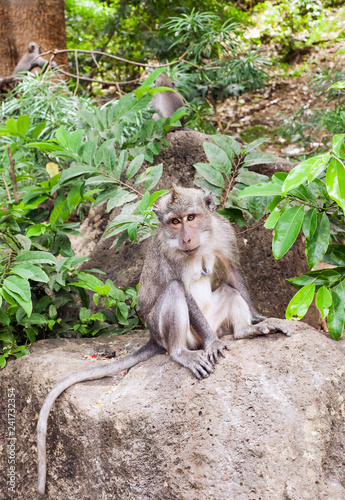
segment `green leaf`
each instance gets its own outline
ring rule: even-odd
[[[343,153],[342,149],[344,146],[344,140],[345,134],[336,134],[338,135],[334,135],[333,138],[332,151],[336,156],[341,157],[342,153]]]
[[[327,170],[326,179],[326,183],[328,194],[342,209],[345,213],[345,169],[343,164],[339,160],[332,158],[330,162]]]
[[[58,184],[53,188],[52,193],[56,191],[61,185],[68,181],[69,181],[74,178],[87,174],[98,174],[99,172],[96,168],[89,166],[83,165],[85,166],[72,166],[66,170],[64,170],[61,176]]]
[[[272,248],[273,254],[276,259],[280,259],[291,247],[297,238],[301,228],[304,216],[304,206],[294,206],[285,211],[280,218],[275,228],[273,241],[272,244]]]
[[[19,135],[25,136],[27,133],[30,127],[30,119],[28,115],[22,115],[21,117],[20,115],[17,121],[17,131]]]
[[[339,340],[342,335],[344,329],[345,319],[345,314],[344,307],[341,300],[339,296],[336,292],[332,290],[332,305],[330,306],[327,323],[328,325],[329,331],[331,335],[335,340]]]
[[[291,190],[295,188],[301,184],[308,181],[309,171],[312,169],[316,169],[320,158],[320,155],[307,159],[299,164],[294,168],[291,171],[286,178],[283,185],[282,190],[282,194],[285,194]]]
[[[310,208],[307,212],[304,217],[304,219],[302,229],[304,234],[307,239],[310,239],[313,235],[316,229],[317,225],[317,210],[314,208]]]
[[[331,293],[326,286],[323,286],[318,289],[316,296],[315,301],[316,306],[320,312],[322,317],[323,318],[327,317],[329,310],[330,305],[331,307],[332,301],[332,297]]]
[[[46,123],[48,122],[41,122],[32,130],[31,134],[34,139],[37,139],[46,126]]]
[[[128,157],[128,152],[125,150],[124,150],[120,153],[117,164],[114,171],[114,175],[116,179],[120,179],[120,177],[125,167]]]
[[[276,161],[276,156],[270,154],[258,152],[253,152],[246,155],[243,166],[245,167],[262,164],[273,163]]]
[[[43,263],[49,264],[56,265],[56,260],[55,256],[48,252],[40,251],[23,251],[16,256],[15,263],[17,264],[21,263],[36,264],[45,264]]]
[[[57,130],[55,134],[55,137],[59,144],[65,148],[67,149],[68,148],[70,133],[62,126],[60,126]]]
[[[160,197],[165,194],[169,192],[168,190],[159,190],[161,191],[157,191],[151,194],[149,199],[148,206],[149,207],[153,206],[154,202]]]
[[[27,327],[26,329],[25,327],[25,332],[28,338],[31,343],[34,343],[36,339],[36,334],[35,330],[31,327]]]
[[[307,240],[306,249],[306,253],[308,265],[311,270],[322,258],[325,254],[327,250],[330,238],[330,223],[327,215],[323,212],[322,214],[318,214],[317,219],[317,226],[314,233],[311,238]]]
[[[133,159],[130,163],[127,169],[126,173],[126,177],[127,179],[131,179],[140,169],[144,161],[144,155],[142,154]]]
[[[314,297],[315,289],[315,285],[316,284],[312,283],[305,286],[299,290],[291,300],[287,308],[286,315],[286,319],[297,319],[299,320],[304,317],[307,312],[310,305]]]
[[[17,121],[12,117],[6,122],[6,126],[9,132],[14,135],[18,135],[17,125]]]
[[[0,355],[0,368],[4,368],[6,365],[6,358],[2,355]]]
[[[138,194],[131,192],[131,193],[123,189],[120,189],[115,195],[110,198],[107,204],[107,210],[108,212],[112,210],[112,209],[120,206],[131,201],[132,201],[137,198]]]
[[[9,289],[5,289],[4,285],[2,292],[6,301],[10,303],[12,302],[14,303],[16,302],[22,307],[26,313],[29,318],[31,315],[33,306],[32,305],[32,301],[25,301],[20,295]],[[14,299],[15,302],[13,302],[13,299]]]
[[[25,263],[25,265],[17,265],[12,268],[10,272],[11,273],[34,281],[48,283],[49,279],[48,275],[39,267],[29,263]]]
[[[319,158],[318,159],[310,168],[307,177],[308,183],[309,183],[319,176],[322,171],[326,168],[329,161],[331,157],[330,153],[326,153]]]
[[[262,183],[250,186],[244,189],[239,193],[238,198],[239,199],[251,196],[280,196],[281,194],[282,186],[279,184],[274,184],[269,182],[267,183]]]
[[[277,208],[275,208],[271,213],[267,219],[264,225],[265,228],[270,229],[274,228],[280,216],[280,210]]]
[[[19,295],[25,302],[29,302],[31,300],[31,296],[30,285],[27,279],[15,275],[11,276],[11,275],[3,281],[3,286],[8,293],[13,292]]]
[[[222,149],[217,146],[213,144],[208,142],[204,142],[203,147],[207,157],[212,167],[223,172],[229,177],[231,171],[232,165],[230,160],[226,153]]]
[[[214,185],[219,187],[224,188],[225,182],[224,184],[224,179],[221,173],[215,169],[210,165],[201,163],[195,163],[194,166],[199,174],[204,178],[210,183]]]
[[[270,139],[268,138],[260,138],[262,139],[258,139],[250,143],[245,147],[245,151],[247,154],[263,143],[268,141]]]

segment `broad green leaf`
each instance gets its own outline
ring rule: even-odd
[[[318,159],[310,168],[307,177],[308,183],[312,182],[315,178],[319,176],[322,171],[326,168],[331,157],[330,153],[327,153],[318,158]]]
[[[32,137],[35,139],[37,139],[46,126],[46,123],[48,122],[41,122],[35,127],[31,133]]]
[[[280,210],[277,208],[275,208],[271,213],[267,219],[264,225],[265,228],[270,229],[274,228],[280,216]]]
[[[134,214],[141,214],[143,211],[147,210],[150,197],[150,193],[146,191],[144,195],[139,203],[136,208],[134,212]]]
[[[17,122],[12,116],[6,123],[6,126],[9,132],[14,135],[18,135]]]
[[[268,182],[268,183],[257,184],[255,185],[249,186],[240,192],[238,196],[239,199],[246,197],[253,196],[280,196],[282,187],[281,185]]]
[[[253,196],[248,199],[247,204],[247,208],[257,221],[258,220],[262,217],[262,216],[265,210],[268,201],[267,198],[266,198],[259,196]]]
[[[49,264],[56,265],[56,260],[55,256],[48,252],[40,251],[23,251],[16,256],[15,263],[18,264],[22,263],[35,264],[42,264],[46,263]]]
[[[302,162],[295,167],[291,171],[286,178],[283,185],[282,190],[282,194],[285,194],[291,190],[295,188],[301,184],[308,181],[309,172],[318,162],[321,156],[319,155],[312,158],[310,158]]]
[[[330,305],[331,307],[332,301],[332,297],[331,293],[326,286],[321,286],[323,287],[320,287],[316,294],[315,301],[316,306],[320,312],[322,317],[323,318],[327,317],[329,310]]]
[[[219,187],[224,188],[225,182],[224,184],[224,179],[221,173],[215,169],[210,165],[201,163],[196,163],[194,166],[199,174],[204,178],[210,183],[214,185]]]
[[[6,358],[2,355],[0,355],[0,368],[4,368],[6,365]]]
[[[25,302],[29,302],[31,299],[31,294],[30,285],[27,279],[16,275],[9,275],[3,282],[3,286],[7,291],[9,293],[13,292],[19,295]]]
[[[50,215],[50,223],[52,227],[54,226],[61,216],[66,204],[66,200],[61,201],[63,202],[56,204],[55,202],[54,208]]]
[[[20,295],[9,289],[5,289],[4,285],[2,292],[4,295],[5,300],[9,303],[15,303],[16,302],[23,308],[29,318],[31,315],[33,306],[32,305],[32,301],[25,301]]]
[[[317,226],[314,233],[311,238],[307,240],[306,249],[306,253],[308,265],[311,270],[321,259],[322,259],[326,252],[328,247],[330,236],[330,223],[327,215],[323,212],[322,214],[318,214],[317,219]]]
[[[247,154],[263,143],[268,141],[270,139],[268,138],[260,138],[262,139],[258,139],[250,143],[245,147],[245,151]]]
[[[11,269],[10,273],[20,276],[24,278],[33,280],[34,281],[48,283],[49,279],[48,275],[39,267],[28,263],[21,265],[16,265]]]
[[[151,207],[158,198],[165,194],[169,192],[168,190],[159,190],[161,191],[157,191],[151,194],[149,200],[148,207]]]
[[[144,81],[141,85],[141,87],[148,87],[152,85],[158,76],[162,73],[167,71],[167,67],[160,67],[162,68],[158,68],[149,75]]]
[[[212,167],[223,172],[229,177],[231,171],[232,165],[230,160],[226,153],[220,148],[216,145],[208,142],[204,142],[203,147],[207,157]]]
[[[273,254],[276,259],[280,259],[291,247],[297,238],[301,228],[304,216],[304,206],[294,206],[285,211],[280,218],[275,228],[273,241],[272,244],[272,248]]]
[[[59,183],[52,189],[52,193],[56,191],[61,185],[70,180],[83,175],[88,174],[98,174],[99,172],[96,168],[89,166],[85,165],[83,166],[72,166],[66,170],[64,170],[61,176]]]
[[[341,300],[339,296],[336,292],[332,290],[332,298],[333,300],[329,310],[328,318],[327,322],[330,334],[335,340],[339,340],[342,335],[344,329],[345,319],[345,314],[344,307]]]
[[[310,239],[313,235],[316,229],[317,225],[317,210],[314,208],[310,208],[307,212],[304,217],[304,219],[302,229],[304,234],[307,239]]]
[[[291,300],[287,307],[286,314],[286,319],[290,320],[295,319],[299,320],[303,318],[307,312],[312,301],[314,297],[315,289],[315,285],[316,284],[312,283],[305,286],[299,290]]]
[[[120,177],[125,167],[128,157],[128,152],[125,150],[124,150],[120,153],[117,164],[114,170],[114,175],[116,179],[120,179]]]
[[[133,159],[130,163],[127,169],[126,173],[126,177],[127,179],[131,179],[134,175],[136,175],[139,170],[141,167],[144,161],[144,155],[142,154]]]
[[[55,134],[55,137],[59,144],[65,148],[67,149],[68,148],[70,133],[62,126],[60,126],[57,130]]]
[[[118,207],[133,200],[137,198],[138,194],[131,192],[131,193],[123,189],[122,190],[117,192],[114,196],[110,198],[107,204],[107,211],[109,212],[114,208]]]
[[[326,179],[326,183],[328,194],[342,209],[345,213],[345,169],[343,164],[339,160],[332,158],[330,162],[327,170]]]
[[[341,157],[342,153],[343,153],[342,149],[344,149],[344,140],[345,134],[337,134],[333,136],[332,152],[333,152],[336,156]]]
[[[30,119],[28,115],[20,115],[17,121],[17,131],[19,135],[25,136],[27,133],[30,127]]]
[[[252,152],[247,155],[246,156],[244,160],[244,167],[245,167],[262,164],[272,163],[276,161],[276,156],[275,156],[271,154],[258,152]]]
[[[336,287],[336,291],[342,302],[345,307],[345,282],[344,280],[339,283],[340,284]]]

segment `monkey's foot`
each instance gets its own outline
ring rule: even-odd
[[[253,325],[245,329],[234,334],[235,339],[239,339],[252,338],[261,335],[267,335],[273,333],[279,332],[283,333],[288,336],[291,336],[291,333],[288,327],[281,325],[273,323],[262,323]]]
[[[210,345],[205,345],[205,351],[206,355],[213,366],[214,365],[219,362],[219,356],[225,357],[224,350],[229,350],[229,346],[227,344],[220,340],[216,340],[209,344]]]
[[[173,359],[183,366],[191,370],[194,375],[199,379],[208,377],[210,373],[214,371],[213,367],[211,363],[207,358],[204,351],[199,350],[195,351],[184,350],[177,354],[170,353]]]

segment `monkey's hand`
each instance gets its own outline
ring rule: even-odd
[[[235,339],[239,339],[252,338],[261,335],[267,335],[273,333],[279,332],[283,333],[288,336],[292,336],[289,328],[284,325],[281,325],[273,323],[261,323],[259,324],[253,325],[245,329],[234,334]]]
[[[224,350],[229,350],[229,346],[225,343],[222,341],[217,339],[212,342],[208,344],[205,343],[205,352],[208,358],[213,365],[214,365],[219,362],[219,356],[225,357]]]

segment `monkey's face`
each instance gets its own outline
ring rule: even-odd
[[[191,257],[197,254],[203,242],[202,236],[204,229],[204,225],[203,214],[195,211],[186,212],[175,214],[171,216],[166,227],[169,237],[169,245],[186,256]]]

